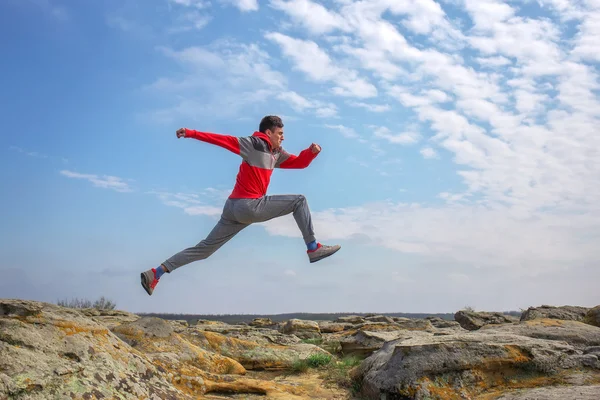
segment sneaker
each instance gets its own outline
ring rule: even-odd
[[[311,264],[332,255],[339,250],[342,246],[336,245],[332,246],[324,245],[317,243],[317,249],[313,250],[306,250],[309,258]]]
[[[142,273],[141,274],[141,283],[143,287],[149,295],[152,295],[154,289],[158,283],[159,281],[156,277],[156,270],[157,269],[153,268],[151,269],[146,271]]]

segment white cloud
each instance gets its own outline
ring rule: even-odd
[[[394,147],[389,144],[413,144],[421,140],[420,131],[431,130],[432,139],[418,150],[425,159],[438,157],[438,151],[447,150],[461,184],[440,189],[439,198],[448,204],[439,208],[398,204],[368,205],[319,213],[319,231],[331,238],[347,239],[364,233],[374,241],[394,250],[470,262],[473,266],[526,267],[541,272],[546,264],[555,269],[595,260],[598,253],[590,243],[600,232],[600,137],[597,133],[600,119],[600,78],[597,66],[599,35],[598,8],[590,1],[539,0],[542,15],[528,13],[520,3],[495,0],[466,0],[452,4],[460,9],[462,22],[451,20],[444,12],[445,3],[429,1],[396,2],[392,0],[316,2],[305,0],[272,0],[269,5],[276,12],[287,15],[292,23],[281,29],[287,33],[270,32],[264,36],[269,45],[275,43],[281,50],[281,63],[264,56],[251,59],[266,66],[266,80],[249,66],[244,78],[256,75],[262,84],[274,82],[280,98],[297,111],[344,117],[347,112],[356,121],[359,117],[333,103],[320,103],[296,81],[297,92],[288,89],[286,77],[272,67],[288,61],[311,86],[318,86],[320,100],[326,95],[349,96],[343,102],[378,114],[360,116],[360,126],[374,126],[367,147],[381,156]],[[202,52],[179,53],[180,59],[205,71],[225,71],[223,79],[236,74],[227,70],[230,59],[212,48]],[[364,140],[346,123],[326,126],[349,138]],[[380,125],[394,126],[398,119],[418,122],[419,129],[407,128],[397,133]],[[171,79],[155,83],[184,90],[197,84],[195,80],[178,81]],[[275,221],[269,228],[272,233],[288,235],[287,229]],[[561,22],[572,21],[568,27]]]
[[[392,133],[387,127],[373,127],[373,133],[375,137],[383,139],[391,143],[396,144],[400,144],[405,145],[412,144],[418,142],[421,137],[419,133],[412,130],[397,134]]]
[[[303,112],[307,110],[313,110],[318,117],[326,118],[336,116],[338,111],[336,105],[332,103],[324,103],[320,101],[310,100],[293,91],[286,91],[278,94],[277,98],[288,103],[296,112]]]
[[[508,58],[501,56],[498,56],[494,57],[480,57],[476,58],[476,60],[480,65],[488,67],[500,67],[505,66],[511,64],[511,62]]]
[[[28,151],[21,148],[17,146],[9,146],[10,150],[16,151],[31,157],[40,158],[47,158],[48,156],[44,154],[40,153],[36,151]]]
[[[204,197],[208,197],[210,200],[202,201],[198,194],[182,193],[178,192],[174,193],[162,191],[150,191],[146,193],[154,195],[166,206],[181,208],[186,214],[193,215],[204,215],[214,217],[220,216],[222,212],[222,206],[218,207],[205,203],[210,202],[216,202],[216,199],[212,198],[216,194],[218,199],[223,192],[209,187],[204,193]]]
[[[354,131],[354,129],[347,127],[343,125],[334,125],[326,124],[325,126],[330,129],[336,130],[340,132],[343,136],[347,138],[351,138],[356,139],[361,137]]]
[[[421,148],[420,152],[423,157],[427,159],[437,158],[437,154],[435,150],[429,147],[426,147],[422,149]]]
[[[337,85],[332,90],[336,95],[364,98],[373,97],[377,95],[377,89],[363,78],[360,77],[356,71],[336,66],[332,61],[328,54],[315,42],[293,38],[279,33],[270,32],[265,35],[266,38],[278,44],[285,55],[293,60],[295,64],[295,68],[303,72],[312,80],[319,82],[325,82],[332,81]]]
[[[271,60],[268,54],[256,44],[250,45],[219,41],[205,47],[189,47],[178,50],[159,46],[158,51],[182,65],[185,71],[183,76],[166,76],[159,78],[144,88],[163,100],[172,98],[172,105],[159,110],[155,110],[141,116],[144,119],[159,122],[171,122],[182,117],[193,119],[201,119],[208,115],[228,118],[241,115],[241,111],[252,107],[257,109],[268,97],[274,88],[285,90],[287,86],[287,78],[280,72],[273,69],[270,64]]]
[[[226,1],[232,2],[234,6],[236,6],[239,10],[243,12],[258,11],[259,9],[258,0],[228,0]]]
[[[350,105],[357,107],[363,108],[367,110],[372,112],[379,113],[385,112],[390,110],[392,108],[387,104],[372,104],[361,102],[349,102]]]
[[[491,209],[466,205],[445,206],[440,208],[411,204],[384,202],[314,213],[315,232],[320,241],[331,242],[359,237],[362,242],[384,247],[401,252],[419,255],[441,263],[457,262],[466,267],[477,268],[501,268],[514,276],[535,275],[565,269],[577,264],[596,259],[598,252],[595,241],[585,234],[593,233],[599,223],[597,214],[591,221],[589,213],[566,218],[562,216],[548,216],[542,219],[538,218],[523,219],[517,213],[505,208]],[[294,220],[288,216],[263,223],[269,234],[299,237],[299,232]]]
[[[317,35],[327,33],[339,29],[344,30],[348,30],[348,24],[343,17],[336,13],[328,11],[323,5],[306,0],[270,0],[271,7],[285,12],[292,17],[293,21],[304,26],[310,32]]]
[[[204,9],[210,7],[210,2],[206,0],[169,0],[171,3],[182,6],[191,7],[199,9]]]
[[[128,184],[121,178],[115,176],[105,175],[100,176],[92,174],[83,174],[66,170],[61,170],[60,173],[65,176],[69,178],[79,179],[83,179],[88,181],[97,187],[114,190],[118,192],[132,192],[132,190]]]

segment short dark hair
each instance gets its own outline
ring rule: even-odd
[[[259,127],[259,131],[266,134],[266,130],[272,130],[276,127],[282,128],[285,126],[284,125],[281,118],[277,116],[272,115],[266,116],[261,120]]]

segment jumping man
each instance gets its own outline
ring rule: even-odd
[[[198,260],[206,259],[243,229],[253,223],[263,222],[292,213],[306,243],[308,258],[311,263],[321,260],[340,250],[340,245],[330,246],[321,244],[315,240],[311,215],[306,198],[302,195],[266,195],[273,168],[292,169],[307,168],[321,150],[320,146],[314,143],[308,148],[300,152],[298,156],[286,152],[281,146],[284,136],[282,119],[276,116],[266,116],[261,120],[258,131],[247,137],[240,137],[204,132],[183,128],[176,131],[177,138],[192,138],[205,142],[220,146],[240,156],[242,160],[233,190],[226,201],[219,221],[206,238],[196,245],[181,251],[165,261],[160,266],[141,273],[141,283],[147,293],[151,296],[162,274],[171,272],[180,267]]]

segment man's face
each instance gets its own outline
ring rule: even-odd
[[[269,136],[272,145],[274,149],[276,149],[280,147],[282,142],[284,139],[284,135],[283,128],[277,127],[272,130],[267,130],[267,136]]]

